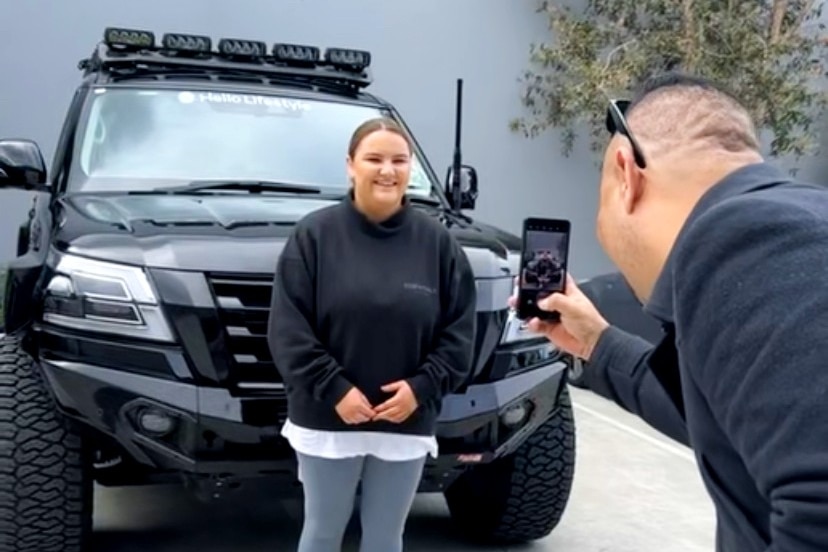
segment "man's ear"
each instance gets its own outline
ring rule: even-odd
[[[633,153],[631,148],[622,146],[618,148],[615,153],[615,168],[617,173],[620,189],[621,199],[627,214],[631,214],[637,206],[639,201],[643,195],[644,187],[644,180],[640,169],[635,162]]]

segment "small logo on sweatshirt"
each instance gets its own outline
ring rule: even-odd
[[[418,292],[423,293],[430,295],[434,295],[437,293],[435,289],[431,287],[422,284],[407,282],[403,284],[405,289]]]

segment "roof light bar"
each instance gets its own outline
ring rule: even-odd
[[[320,49],[313,46],[277,43],[273,45],[272,54],[276,61],[289,63],[293,62],[307,64],[313,64],[318,62],[320,58]]]
[[[104,36],[105,43],[110,46],[134,49],[146,49],[155,47],[155,36],[152,32],[134,29],[130,29],[110,27],[105,29]]]
[[[237,39],[221,39],[218,44],[218,49],[220,53],[227,56],[252,58],[265,56],[267,48],[265,42]]]
[[[364,88],[373,81],[367,70],[371,63],[371,53],[364,50],[334,47],[324,50],[314,45],[283,43],[272,44],[261,41],[232,38],[222,38],[216,42],[208,36],[180,33],[158,33],[160,42],[156,45],[156,34],[150,31],[118,27],[105,27],[103,41],[90,58],[82,60],[79,67],[88,72],[106,71],[120,78],[129,78],[135,75],[182,67],[199,71],[247,72],[257,75],[278,75],[310,82],[330,83],[334,87]]]
[[[177,51],[197,53],[210,53],[212,46],[212,42],[210,37],[206,36],[193,35],[177,33],[168,33],[163,35],[162,44],[165,49]]]
[[[338,68],[354,70],[363,70],[369,66],[371,61],[371,56],[369,52],[365,51],[340,48],[328,48],[325,53],[325,61],[330,64]]]

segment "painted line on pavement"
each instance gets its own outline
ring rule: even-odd
[[[655,438],[643,432],[622,423],[614,419],[591,408],[578,404],[573,401],[573,407],[584,412],[609,424],[641,439],[663,450],[690,462],[696,465],[696,460],[693,454],[689,450],[678,445],[673,445]]]

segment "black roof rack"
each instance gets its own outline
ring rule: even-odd
[[[173,76],[212,76],[223,80],[235,77],[248,81],[253,78],[285,84],[301,85],[341,92],[355,93],[369,86],[372,82],[369,66],[352,66],[329,62],[328,57],[312,60],[282,60],[276,54],[276,46],[273,55],[258,53],[235,56],[213,50],[194,52],[154,46],[136,46],[126,47],[104,41],[98,44],[90,57],[80,61],[78,67],[84,71],[85,76],[96,75],[102,80],[116,81],[137,78]],[[369,61],[371,54],[364,53]],[[350,51],[338,49],[346,54]]]

